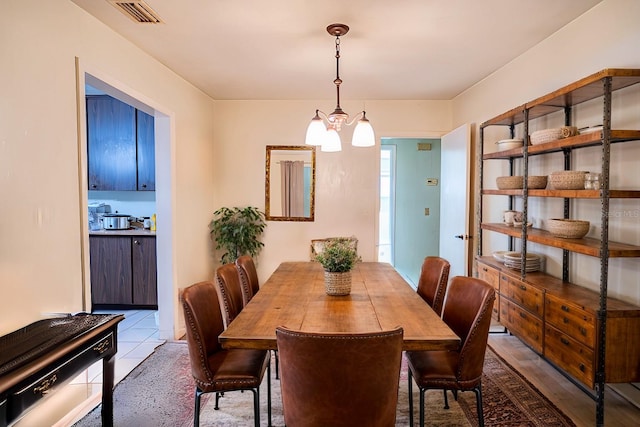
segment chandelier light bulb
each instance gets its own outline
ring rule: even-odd
[[[352,145],[358,147],[367,147],[375,145],[375,136],[374,131],[369,121],[366,117],[364,110],[362,113],[363,115],[355,127],[352,139]]]
[[[339,135],[335,127],[331,126],[325,131],[324,140],[321,147],[321,151],[326,152],[336,152],[341,151],[341,140]]]

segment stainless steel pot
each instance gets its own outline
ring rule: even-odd
[[[102,217],[103,229],[117,230],[128,229],[130,226],[130,216],[123,214],[106,214]]]

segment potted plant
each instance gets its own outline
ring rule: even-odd
[[[260,251],[264,245],[259,239],[263,232],[266,225],[264,218],[264,214],[255,207],[247,207],[243,208],[235,207],[231,208],[223,207],[214,212],[214,217],[209,225],[211,237],[216,243],[215,249],[223,251],[220,261],[223,264],[234,262],[236,258],[242,255],[248,255],[255,257]]]
[[[346,238],[337,238],[331,240],[326,243],[322,251],[316,255],[315,260],[321,264],[324,270],[326,293],[329,295],[348,295],[351,290],[351,271],[354,266],[360,259],[357,253],[357,249],[353,245],[350,239]]]

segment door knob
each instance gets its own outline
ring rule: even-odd
[[[459,239],[464,240],[464,236],[462,235],[455,235],[454,237]]]

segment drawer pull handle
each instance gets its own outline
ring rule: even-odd
[[[569,312],[570,310],[568,309],[570,308],[564,305],[562,305],[561,308],[562,311]]]
[[[579,328],[581,334],[584,336],[588,335],[587,334],[586,328],[582,327]]]
[[[571,344],[570,343],[567,339],[563,338],[560,339],[560,340],[562,344],[567,345],[567,346]]]
[[[103,353],[110,348],[110,341],[111,340],[107,339],[93,347],[93,350],[96,351],[101,354]]]
[[[528,290],[527,289],[526,286],[522,285],[520,285],[520,289],[524,291]]]
[[[34,387],[33,392],[35,394],[40,394],[44,396],[45,395],[49,393],[50,389],[55,383],[57,380],[57,376],[55,373],[53,376],[43,381],[36,387]]]
[[[521,318],[525,319],[527,318],[526,314],[525,314],[521,312],[519,314]]]
[[[484,267],[481,269],[485,272],[488,272],[488,269],[485,267]]]
[[[563,323],[569,323],[569,319],[565,317],[563,319]]]
[[[585,366],[584,364],[580,364],[579,367],[580,371],[583,372],[585,371]]]

